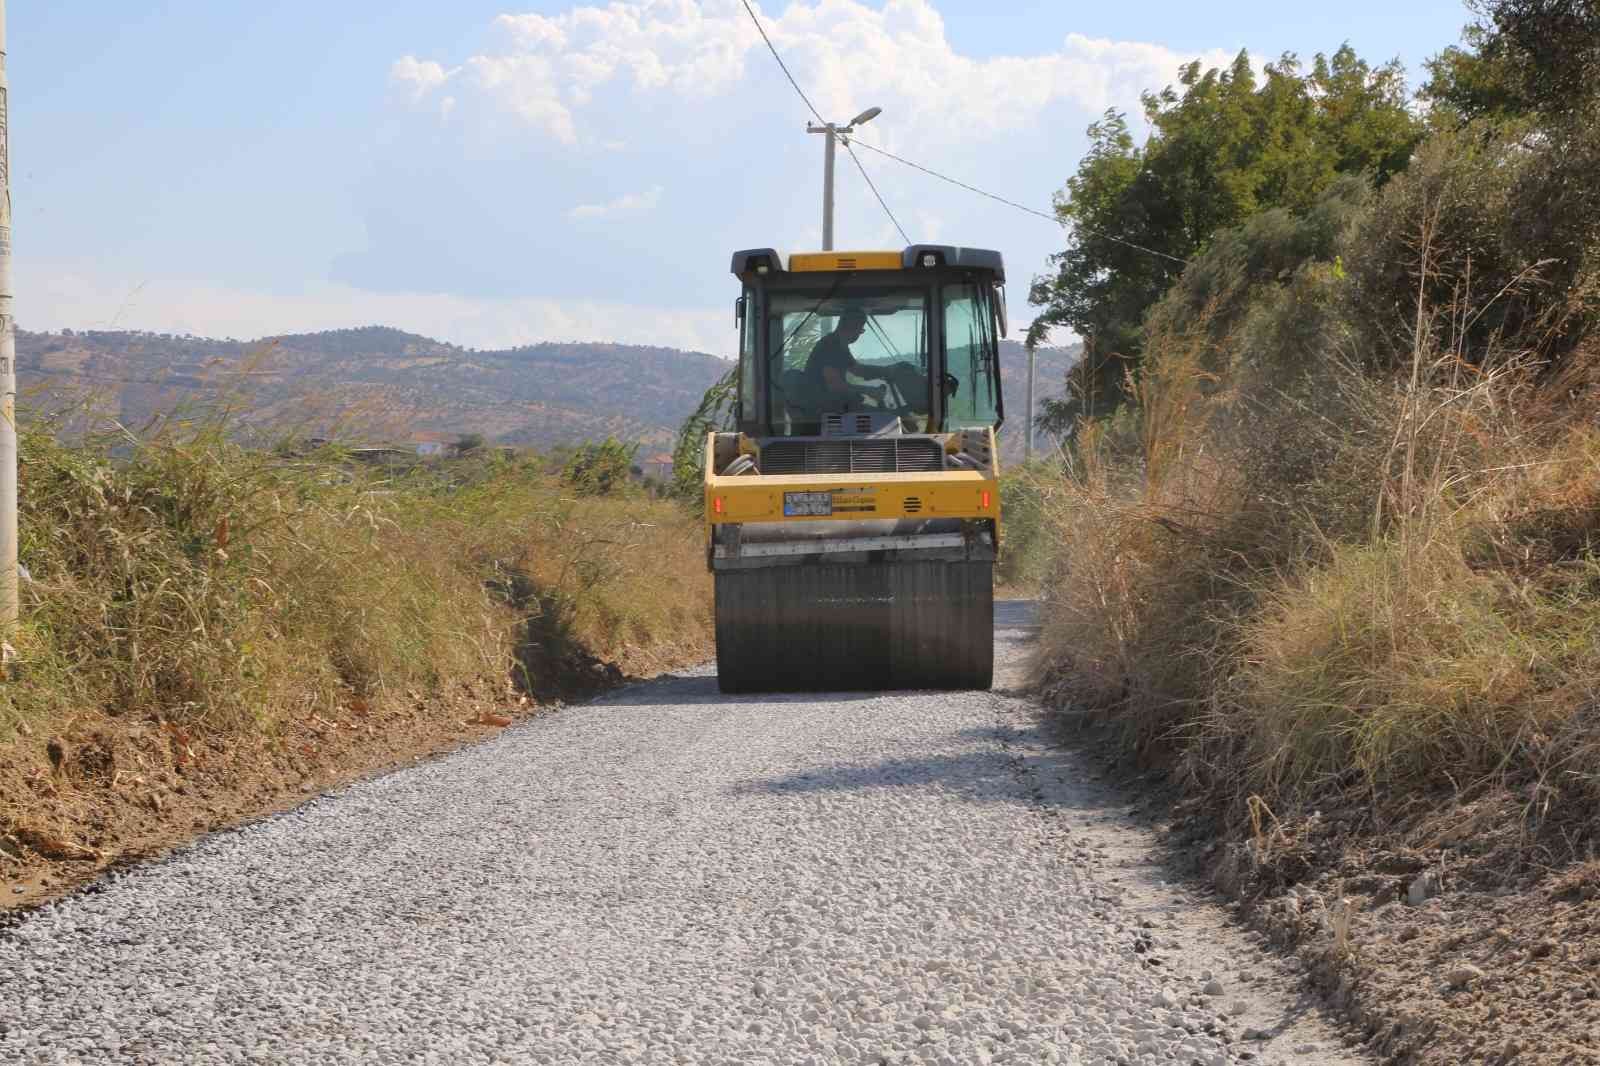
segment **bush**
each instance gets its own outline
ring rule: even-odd
[[[1309,417],[1288,394],[1219,433],[1215,418],[1224,398],[1198,398],[1197,382],[1168,377],[1143,398],[1144,435],[1137,468],[1118,455],[1099,426],[1081,434],[1078,463],[1050,500],[1045,518],[1060,549],[1048,581],[1036,670],[1065,700],[1109,712],[1139,751],[1175,751],[1191,781],[1233,799],[1258,794],[1282,812],[1312,801],[1330,785],[1359,787],[1385,801],[1415,787],[1478,788],[1491,781],[1540,782],[1558,804],[1600,804],[1600,780],[1579,765],[1600,750],[1600,656],[1600,436],[1584,425],[1551,436],[1523,424],[1516,413],[1530,372],[1513,369],[1464,385],[1449,378],[1394,390],[1356,377],[1336,392],[1340,417]]]
[[[1001,478],[1000,489],[1003,541],[996,570],[999,582],[1004,585],[1029,590],[1038,588],[1051,564],[1050,557],[1055,545],[1051,537],[1046,515],[1048,497],[1057,490],[1060,475],[1055,463],[1037,459],[1033,464],[1010,469]]]
[[[267,726],[278,709],[331,710],[351,693],[365,696],[408,686],[435,689],[446,679],[494,674],[506,654],[505,636],[475,575],[404,523],[403,500],[361,472],[322,459],[294,460],[244,449],[213,429],[170,429],[150,439],[122,441],[128,455],[113,462],[106,446],[66,447],[40,432],[26,435],[22,451],[21,556],[34,578],[24,589],[23,665],[30,683],[4,690],[13,715],[48,716],[84,708],[233,727]]]
[[[1593,328],[1599,308],[1600,193],[1590,178],[1600,164],[1600,122],[1556,143],[1526,121],[1502,124],[1483,122],[1433,137],[1421,147],[1414,162],[1348,230],[1340,246],[1350,282],[1345,313],[1363,363],[1375,370],[1391,370],[1407,364],[1417,323],[1419,286],[1426,307],[1472,307],[1475,313],[1460,320],[1436,316],[1434,343],[1480,365],[1508,352],[1524,352],[1549,363],[1561,362]]]
[[[174,721],[220,731],[272,731],[281,716],[336,715],[353,699],[378,701],[448,694],[461,685],[547,684],[549,678],[527,676],[524,648],[531,635],[641,670],[667,648],[688,649],[705,640],[709,609],[699,530],[670,505],[640,500],[621,506],[562,498],[551,478],[530,462],[478,459],[394,474],[342,461],[336,451],[298,457],[240,446],[222,426],[171,424],[141,439],[123,433],[70,446],[37,429],[22,438],[21,557],[33,579],[23,585],[19,649],[22,684],[0,686],[0,738],[21,721],[49,723],[96,713]],[[561,653],[539,661],[543,670],[567,669]]]
[[[603,442],[587,442],[574,452],[562,469],[561,480],[581,495],[604,496],[619,493],[629,486],[634,469],[633,462],[639,448],[637,443],[625,444],[612,437],[607,437]]]
[[[1146,369],[1132,385],[1138,409],[1080,427],[1073,462],[1041,500],[1053,557],[1035,671],[1066,700],[1110,715],[1138,751],[1174,753],[1188,781],[1231,801],[1257,795],[1283,813],[1345,787],[1367,791],[1378,811],[1417,789],[1476,790],[1496,783],[1540,788],[1548,810],[1595,811],[1600,779],[1581,767],[1600,750],[1599,688],[1600,448],[1584,408],[1552,398],[1541,360],[1558,354],[1550,323],[1580,324],[1583,287],[1523,269],[1499,214],[1544,162],[1512,156],[1490,143],[1450,141],[1401,177],[1354,213],[1334,246],[1344,258],[1288,265],[1299,247],[1320,254],[1328,243],[1296,244],[1297,226],[1273,217],[1216,243],[1147,321]],[[1264,245],[1284,251],[1276,278],[1252,268]]]

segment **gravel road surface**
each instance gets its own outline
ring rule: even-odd
[[[1147,841],[1071,754],[1049,746],[1027,701],[1000,693],[721,697],[708,674],[663,678],[511,728],[491,742],[322,797],[295,811],[200,843],[32,914],[0,934],[0,1062],[535,1063],[1355,1063],[1274,962],[1183,887],[1162,884]],[[1030,617],[1026,604],[999,604],[1001,685],[1015,668]]]

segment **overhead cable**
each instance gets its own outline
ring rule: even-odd
[[[1051,221],[1065,229],[1072,225],[1058,216],[1022,204],[961,181],[883,149],[856,137],[854,142],[872,151],[943,181],[1021,211]],[[1074,227],[1081,233],[1118,243],[1145,253],[1163,258],[1186,266],[1188,260],[1111,235]]]
[[[939,172],[860,139],[851,134],[851,140],[869,150],[938,179],[994,201],[1054,223],[1063,228],[1072,228],[1081,234],[1105,240],[1186,266],[1188,260],[1119,237],[1074,226],[1057,215],[1036,209],[987,191]],[[741,0],[743,6],[764,42],[796,93],[819,124],[825,126],[829,125],[801,88],[769,37],[749,0]],[[848,140],[840,136],[842,142],[883,209],[907,243],[912,243],[868,175]]]
[[[840,139],[874,196],[907,245],[914,243],[900,224],[867,172],[852,147],[849,139],[842,137]]]
[[[740,0],[766,45],[797,94],[820,125],[829,125],[801,88],[767,34],[759,18],[748,0]]]
[[[768,36],[759,18],[748,0],[742,0],[743,5],[763,40],[797,94],[820,125],[831,128],[830,124],[824,119],[802,89]],[[831,133],[828,136],[837,136],[846,149],[880,206],[908,245],[912,242],[850,146],[850,141],[844,136]]]

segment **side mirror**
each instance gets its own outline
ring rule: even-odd
[[[996,301],[999,336],[1004,337],[1008,334],[1005,287],[1001,285],[996,287]]]
[[[736,330],[741,328],[744,322],[746,301],[745,297],[741,296],[736,299],[734,311],[734,321]]]

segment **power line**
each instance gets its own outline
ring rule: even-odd
[[[836,136],[831,130],[831,126],[821,115],[804,92],[769,38],[759,18],[748,0],[742,0],[744,8],[791,85],[819,124],[830,128],[829,136]],[[851,147],[848,139],[840,134],[837,139],[843,144],[880,206],[908,245],[913,243],[889,207]]]
[[[886,203],[883,197],[866,171],[858,156],[854,152],[849,139],[841,137],[841,141],[860,172],[864,180],[873,193],[881,207],[899,232],[901,237],[907,245],[914,243],[908,235]]]
[[[1069,224],[1055,215],[1035,209],[948,176],[857,138],[856,143],[872,151],[943,181],[1024,212],[1048,220],[1066,229]],[[1111,235],[1075,227],[1081,233],[1118,243],[1145,253],[1167,259],[1185,266],[1188,260]]]
[[[1053,214],[1038,210],[961,181],[861,140],[851,137],[863,147],[940,180],[1021,211],[1045,219],[1065,229],[1069,224]],[[741,0],[743,6],[764,42],[796,93],[820,125],[829,126],[801,88],[767,34],[759,18],[748,0]],[[1078,227],[1074,227],[1079,233],[1109,241],[1186,266],[1188,260],[1118,237]],[[840,138],[878,202],[907,243],[913,243],[900,225],[853,150],[850,140]]]
[[[826,122],[799,85],[768,36],[759,18],[748,0],[741,0],[744,7],[766,45],[791,85],[819,124],[826,126]]]
[[[1010,200],[940,173],[887,151],[861,139],[861,146],[924,173],[977,194],[1030,214],[1061,224],[1060,219],[1053,215]]]

